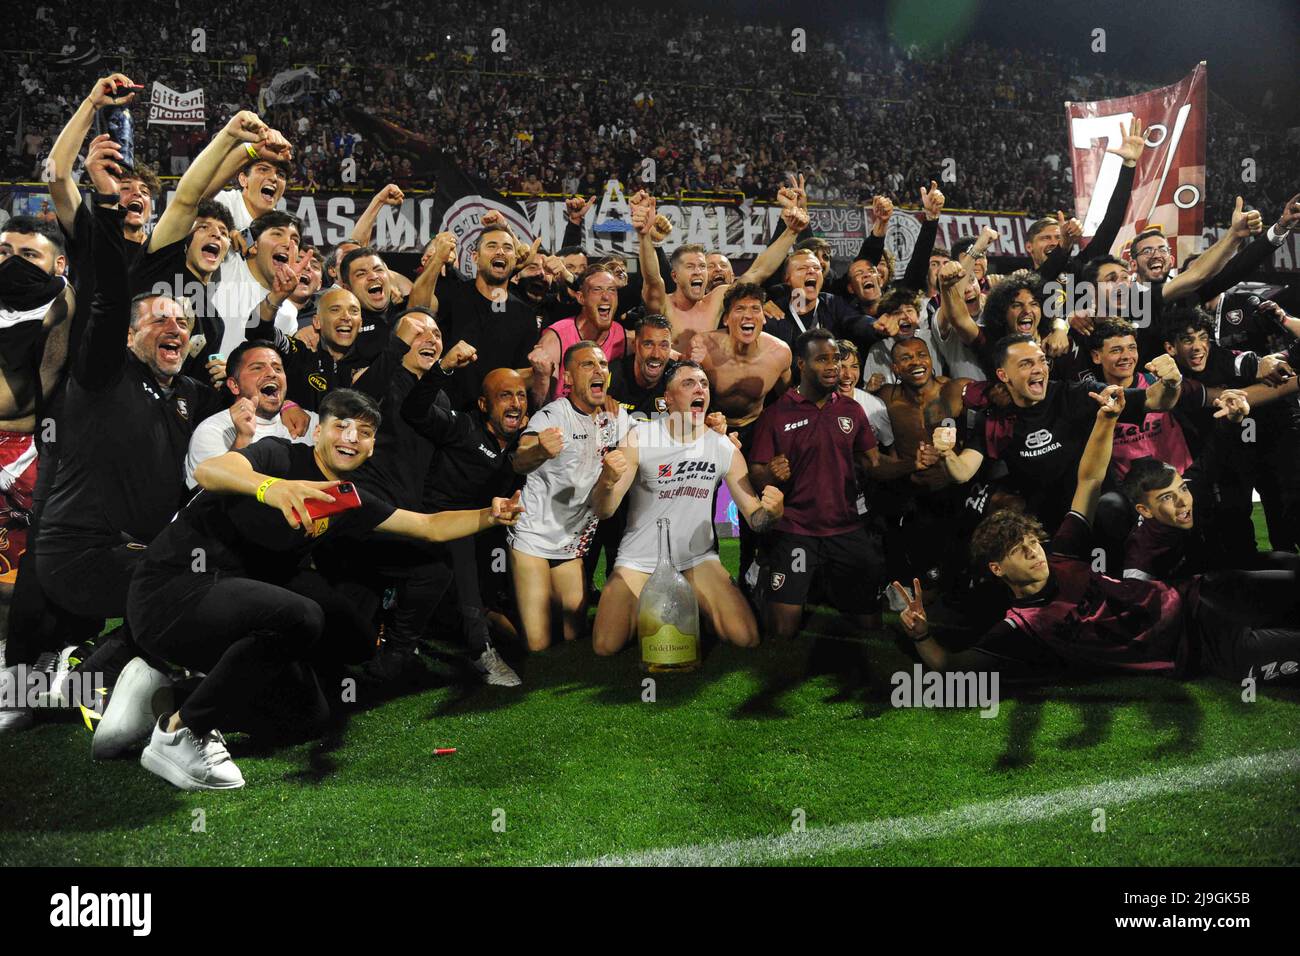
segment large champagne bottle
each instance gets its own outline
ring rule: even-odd
[[[642,656],[642,668],[652,672],[690,671],[699,667],[699,620],[698,605],[691,585],[675,568],[672,560],[670,537],[670,518],[658,518],[659,546],[656,568],[643,587],[638,604],[638,633]]]

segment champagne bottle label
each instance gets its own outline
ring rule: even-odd
[[[698,660],[698,636],[684,634],[671,624],[664,624],[657,631],[643,636],[641,640],[642,660],[648,664],[685,664]]]

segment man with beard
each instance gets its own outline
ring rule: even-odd
[[[713,407],[726,416],[728,430],[737,434],[741,454],[749,454],[755,424],[769,400],[779,397],[790,385],[791,352],[786,343],[764,331],[766,291],[756,283],[741,282],[729,286],[723,297],[723,318],[726,328],[697,335],[693,338],[691,357],[707,373]],[[741,525],[740,546],[740,573],[743,580],[749,571],[757,545],[756,532],[747,522]]]
[[[402,417],[432,445],[432,460],[423,482],[423,509],[433,512],[471,508],[495,497],[510,498],[521,485],[512,465],[512,456],[527,421],[528,394],[523,379],[514,369],[495,369],[485,376],[477,408],[467,413],[451,411],[438,404],[439,382],[431,376],[424,378],[402,405]],[[490,616],[509,601],[510,584],[506,560],[506,536],[493,530],[475,538],[452,541],[435,549],[438,563],[435,590],[439,596],[454,584],[462,632],[477,671],[486,683],[501,686],[519,686],[520,678],[500,656],[491,642]]]
[[[1009,473],[1010,490],[1023,497],[1029,511],[1050,527],[1065,515],[1074,491],[1070,478],[1091,428],[1096,406],[1090,395],[1103,387],[1098,383],[1049,381],[1047,358],[1037,340],[1030,333],[1002,337],[993,351],[998,380],[1006,386],[1011,402],[1005,409],[986,405],[970,423],[967,447],[959,453],[945,443],[940,452],[948,473],[958,482],[969,482],[987,458],[1004,463]],[[1146,389],[1126,389],[1126,410],[1121,422],[1140,422],[1147,413],[1172,409],[1186,387],[1190,405],[1205,401],[1204,389],[1197,382],[1186,382],[1171,356],[1161,356],[1144,366],[1157,380]],[[979,408],[979,401],[968,387],[965,400],[967,407]]]
[[[609,393],[628,413],[633,421],[648,421],[666,413],[666,404],[663,397],[663,375],[671,355],[671,324],[666,317],[658,314],[648,314],[637,323],[633,351],[610,367]]]
[[[509,280],[516,270],[517,250],[515,238],[499,217],[489,212],[484,218],[476,249],[476,276],[471,282],[450,278],[439,283],[437,276],[441,266],[436,255],[421,274],[420,281],[429,273],[437,284],[435,310],[446,340],[466,343],[475,350],[478,360],[457,374],[446,390],[453,409],[466,412],[476,406],[484,376],[495,368],[514,368],[528,380],[533,376],[528,356],[537,342],[538,328],[534,309],[508,293]],[[537,395],[545,383],[532,382],[530,386]],[[446,257],[452,256],[454,246],[446,250]]]
[[[894,327],[890,320],[877,320],[857,312],[841,298],[822,291],[824,274],[820,261],[811,251],[803,250],[792,254],[785,262],[785,281],[790,290],[790,298],[779,318],[769,318],[767,326],[771,334],[790,347],[802,332],[814,328],[827,328],[835,337],[851,339],[861,352],[866,352]]]
[[[540,339],[528,357],[533,371],[532,389],[540,404],[568,395],[568,389],[557,372],[562,357],[572,345],[584,340],[596,342],[611,364],[623,358],[627,345],[626,333],[622,325],[615,321],[618,298],[618,288],[612,272],[602,264],[587,268],[580,278],[576,295],[581,311],[577,316],[561,320],[543,330]]]
[[[766,409],[756,425],[749,462],[752,487],[765,490],[771,485],[784,486],[784,513],[775,525],[767,579],[763,581],[767,634],[792,639],[799,631],[812,581],[821,576],[831,603],[865,629],[877,606],[878,585],[884,578],[884,564],[878,543],[869,537],[858,512],[858,469],[874,477],[882,464],[873,432],[860,405],[838,393],[840,368],[838,344],[828,330],[818,328],[803,333],[796,342],[795,352],[801,373],[799,383]]]
[[[643,297],[648,307],[661,311],[672,323],[674,331],[674,348],[681,354],[690,355],[691,339],[698,334],[716,329],[722,312],[722,299],[730,285],[719,285],[710,292],[707,288],[708,266],[704,248],[691,244],[680,246],[670,259],[675,290],[668,295],[660,270],[652,235],[656,215],[655,198],[640,192],[629,201],[633,209],[633,225],[640,236],[640,263],[644,278]],[[781,212],[788,229],[759,255],[740,281],[760,284],[779,268],[799,231],[807,224],[808,211],[791,204]]]
[[[600,348],[591,342],[579,342],[564,355],[564,373],[571,390],[569,396],[546,405],[532,417],[512,457],[515,473],[528,476],[522,497],[528,520],[515,528],[509,538],[516,602],[528,647],[533,651],[544,650],[551,645],[553,613],[559,612],[564,640],[574,640],[586,631],[586,591],[583,559],[593,542],[598,522],[589,498],[600,473],[604,455],[618,446],[631,423],[623,408],[608,411],[608,363]]]
[[[671,518],[670,541],[672,562],[691,584],[701,611],[720,640],[741,647],[756,647],[760,635],[752,611],[719,560],[713,524],[713,503],[719,483],[725,482],[747,524],[760,534],[781,518],[783,495],[775,486],[767,486],[760,499],[751,485],[744,457],[727,437],[706,425],[709,402],[709,378],[695,362],[677,362],[665,374],[666,417],[630,430],[620,447],[605,455],[600,478],[592,493],[592,503],[599,519],[610,518],[626,497],[629,501],[629,521],[615,563],[601,596],[593,631],[594,652],[603,656],[615,654],[636,636],[639,594],[656,566],[659,537],[657,518]]]
[[[64,275],[68,261],[60,232],[31,217],[12,217],[0,229],[0,466],[4,477],[0,502],[0,610],[7,611],[12,590],[22,576],[36,577],[30,560],[21,560],[28,549],[38,471],[37,445],[34,434],[39,415],[60,379],[66,360],[70,327],[76,305],[74,292]],[[10,663],[32,663],[42,649],[40,635],[34,629],[10,632],[7,657]],[[0,728],[6,720],[0,711]]]
[[[179,709],[155,721],[133,722],[128,737],[152,733],[141,765],[182,789],[230,789],[244,786],[243,776],[231,760],[218,726],[262,730],[267,708],[294,692],[304,700],[286,716],[315,732],[330,707],[311,670],[319,670],[322,684],[336,690],[343,665],[368,652],[375,639],[366,612],[305,565],[319,544],[374,532],[429,542],[442,542],[513,521],[518,507],[499,499],[490,509],[429,515],[396,507],[355,474],[371,455],[381,415],[371,398],[344,388],[325,398],[313,448],[272,438],[203,462],[195,475],[203,491],[153,540],[131,585],[129,619],[143,646],[157,658],[205,675]],[[360,506],[312,519],[306,502],[333,503],[346,481],[358,495]],[[149,713],[146,694],[137,691],[130,700],[113,700],[112,705]],[[290,688],[284,676],[305,664],[308,668]],[[194,553],[206,555],[204,571],[194,569]]]
[[[333,286],[320,295],[312,322],[318,344],[310,346],[299,337],[287,335],[272,323],[264,322],[249,329],[249,341],[269,341],[281,355],[286,371],[288,401],[301,407],[305,412],[316,412],[323,396],[332,389],[350,384],[350,377],[343,364],[351,349],[361,325],[361,307],[353,292]]]
[[[239,345],[226,362],[226,385],[235,400],[228,410],[216,413],[199,424],[191,437],[185,464],[185,476],[189,489],[197,488],[193,473],[200,462],[229,451],[239,449],[268,436],[309,443],[311,431],[319,423],[316,415],[311,413],[308,433],[295,437],[280,420],[281,408],[286,399],[286,378],[280,356],[271,346],[262,342],[250,341]]]
[[[1098,404],[1095,422],[1080,455],[1070,508],[1044,548],[1048,535],[1036,517],[1004,508],[983,520],[971,539],[975,566],[1003,580],[1013,596],[1005,617],[972,646],[954,652],[931,637],[918,581],[913,592],[893,583],[904,604],[899,621],[925,664],[939,671],[1000,672],[1005,678],[1047,680],[1103,674],[1163,675],[1182,679],[1206,672],[1233,682],[1257,679],[1266,686],[1297,683],[1295,671],[1277,664],[1300,656],[1300,595],[1293,571],[1258,572],[1234,571],[1194,578],[1180,587],[1133,577],[1120,579],[1096,570],[1091,527],[1096,504],[1107,473],[1115,422],[1125,409],[1125,391],[1110,385],[1092,399]]]

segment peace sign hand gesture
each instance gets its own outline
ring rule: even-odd
[[[900,622],[905,632],[913,641],[918,643],[928,636],[928,622],[923,602],[921,585],[919,579],[913,579],[913,592],[909,592],[899,581],[893,581],[891,586],[906,604],[900,613]]]

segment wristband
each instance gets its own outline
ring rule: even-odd
[[[300,407],[295,401],[288,400],[283,402],[281,408],[282,412],[287,409],[292,408],[296,408]]]
[[[265,503],[265,494],[270,487],[282,479],[273,477],[262,482],[258,487],[256,493],[256,498],[259,503]]]
[[[1052,327],[1053,331],[1069,331],[1069,324],[1067,320],[1057,318],[1059,319],[1054,320]]]
[[[929,639],[928,630],[926,634],[918,638],[912,638],[912,642],[915,644],[919,644]]]
[[[257,161],[260,160],[260,155],[252,143],[244,143],[245,150],[253,161]]]

